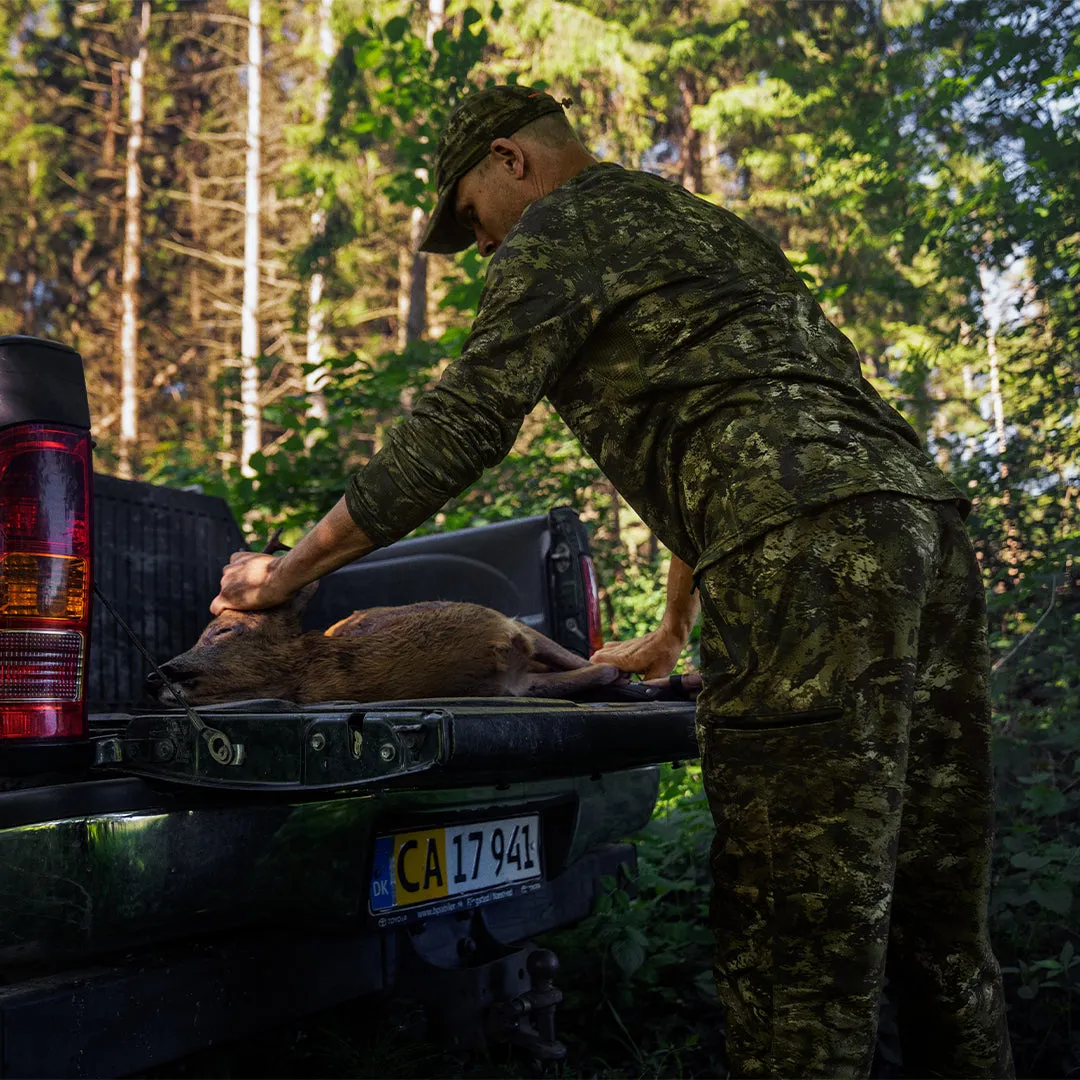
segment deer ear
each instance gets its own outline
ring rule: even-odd
[[[305,611],[318,588],[318,581],[314,581],[304,587],[287,602],[287,609],[291,614],[300,615]]]

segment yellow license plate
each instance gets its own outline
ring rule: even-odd
[[[370,911],[374,914],[412,906],[482,894],[508,887],[512,887],[541,878],[539,815],[517,817],[444,828],[433,828],[378,837],[375,846],[369,903]]]

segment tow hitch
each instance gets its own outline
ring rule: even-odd
[[[543,1062],[560,1061],[566,1057],[566,1047],[555,1038],[555,1008],[563,999],[563,994],[554,984],[554,976],[559,967],[557,956],[549,949],[535,949],[525,962],[532,988],[507,1001],[497,1003],[490,1008],[487,1020],[487,1036],[496,1041],[505,1041],[527,1052],[530,1056]]]

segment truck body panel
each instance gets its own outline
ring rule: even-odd
[[[305,801],[198,797],[185,790],[157,791],[136,779],[119,779],[0,794],[0,853],[5,901],[0,908],[0,970],[10,972],[15,965],[50,971],[72,958],[256,925],[294,927],[316,910],[322,926],[342,929],[395,923],[368,913],[368,897],[374,841],[380,835],[532,813],[540,815],[544,880],[552,880],[591,848],[630,836],[646,824],[657,792],[657,769],[647,767],[604,775],[448,789],[383,791]],[[401,922],[422,920],[424,907],[401,913]]]

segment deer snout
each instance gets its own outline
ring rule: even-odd
[[[160,673],[156,670],[152,670],[148,672],[145,678],[145,682],[148,689],[157,690],[163,685],[162,675],[171,682],[177,681],[177,674],[170,662],[159,666]]]
[[[160,701],[171,701],[173,697],[165,681],[174,686],[182,687],[194,678],[194,673],[185,672],[171,661],[160,665],[160,672],[152,670],[145,676],[145,687],[148,693]]]

